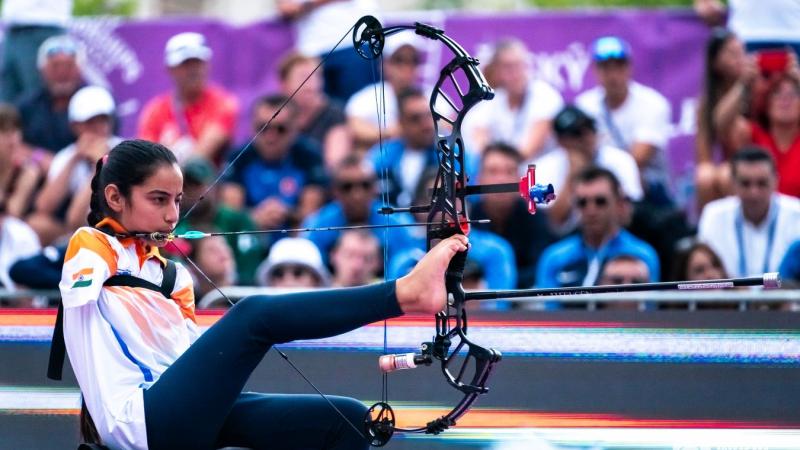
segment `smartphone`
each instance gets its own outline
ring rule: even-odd
[[[789,59],[789,54],[787,49],[776,49],[774,50],[762,50],[757,53],[757,62],[760,69],[764,73],[772,73],[785,71],[788,65]]]

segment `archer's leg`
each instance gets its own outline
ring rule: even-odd
[[[144,392],[145,410],[149,448],[153,450],[186,448],[191,449],[213,448],[228,413],[239,396],[251,373],[272,345],[297,339],[310,339],[336,335],[376,321],[397,316],[402,313],[395,297],[395,282],[389,282],[361,288],[308,292],[276,296],[259,296],[243,299],[232,308],[163,373],[156,383]],[[274,417],[263,417],[265,423]]]
[[[228,415],[221,431],[216,447],[232,446],[249,448],[254,450],[267,449],[271,450],[308,449],[353,450],[368,448],[368,444],[363,436],[362,425],[367,409],[361,402],[349,398],[334,396],[327,397],[358,430],[354,430],[352,426],[340,417],[320,395],[290,395],[247,393],[242,393],[239,397]]]

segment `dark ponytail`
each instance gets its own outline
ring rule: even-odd
[[[124,197],[128,198],[132,187],[141,184],[154,173],[156,169],[162,165],[170,165],[178,163],[172,151],[160,144],[142,140],[125,140],[116,146],[105,156],[97,161],[95,173],[91,181],[91,188],[90,211],[86,220],[91,227],[106,217],[113,214],[105,199],[105,187],[113,183]]]

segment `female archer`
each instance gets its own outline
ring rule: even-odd
[[[66,348],[88,411],[81,423],[85,439],[117,449],[208,449],[220,447],[354,449],[368,447],[367,440],[351,426],[362,423],[367,409],[357,400],[341,397],[249,393],[241,392],[250,375],[272,345],[299,339],[313,339],[336,335],[373,322],[413,312],[434,314],[445,306],[444,273],[452,256],[468,247],[466,237],[458,235],[444,240],[432,249],[406,277],[366,287],[244,298],[201,336],[195,320],[191,277],[185,268],[161,258],[158,248],[165,244],[138,237],[154,232],[168,233],[176,226],[182,191],[182,175],[173,153],[161,145],[132,139],[121,143],[95,165],[88,227],[79,228],[69,242],[60,285],[63,301],[63,323]],[[328,400],[342,413],[334,411]]]

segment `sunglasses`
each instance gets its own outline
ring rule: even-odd
[[[281,123],[272,123],[268,128],[264,128],[267,126],[267,122],[263,122],[261,123],[257,123],[253,125],[254,132],[259,132],[263,129],[265,133],[272,131],[277,133],[281,135],[286,134],[289,130],[288,125]]]
[[[358,188],[362,190],[367,191],[372,189],[374,185],[374,180],[368,179],[370,180],[348,181],[342,181],[337,183],[338,189],[345,193],[349,193]]]
[[[648,280],[638,277],[614,276],[603,277],[605,284],[615,285],[630,284],[639,284],[646,283],[650,280]]]
[[[745,189],[750,189],[751,187],[755,187],[765,189],[769,187],[770,181],[764,178],[758,179],[748,179],[737,179],[736,181],[739,186]]]
[[[575,202],[576,206],[580,209],[585,209],[590,202],[599,208],[604,208],[609,205],[610,201],[608,197],[604,196],[597,196],[595,197],[578,197]]]
[[[288,275],[292,275],[295,279],[301,277],[306,274],[310,274],[313,275],[313,272],[306,267],[297,265],[281,265],[273,268],[270,274],[270,277],[276,279],[282,278]]]

